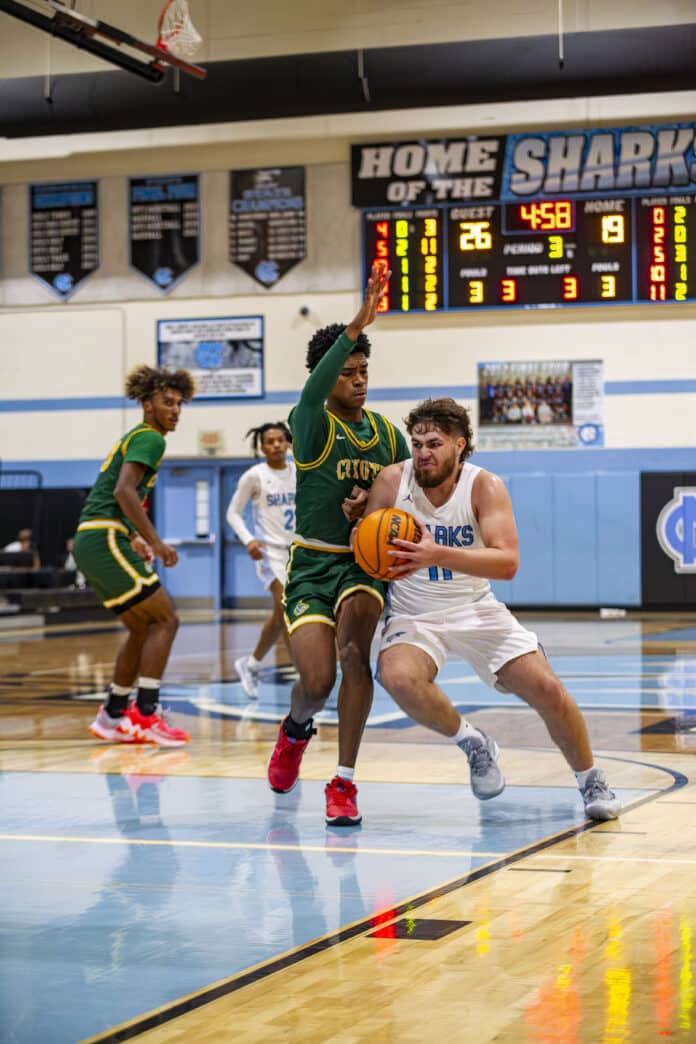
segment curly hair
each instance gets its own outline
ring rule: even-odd
[[[244,438],[252,437],[252,447],[254,452],[254,456],[258,458],[260,446],[262,447],[265,433],[271,430],[280,430],[285,436],[288,443],[292,445],[292,435],[290,430],[284,421],[280,421],[275,423],[269,422],[263,424],[257,427],[252,428],[247,431]]]
[[[189,402],[193,398],[196,388],[195,382],[189,371],[183,369],[171,370],[165,368],[157,369],[144,364],[140,364],[132,369],[127,375],[125,385],[125,393],[128,398],[142,403],[151,398],[157,392],[172,389],[180,392],[184,402]]]
[[[447,397],[435,399],[426,399],[415,407],[403,421],[410,436],[417,425],[423,424],[438,428],[447,435],[462,436],[466,439],[466,444],[459,458],[462,463],[474,451],[473,434],[469,414],[466,408],[458,404],[454,399]]]
[[[340,335],[346,328],[346,324],[335,323],[317,330],[309,342],[306,357],[306,367],[311,373],[326,353],[332,346]],[[367,336],[361,332],[350,354],[361,352],[365,354],[366,358],[370,357],[371,344]]]

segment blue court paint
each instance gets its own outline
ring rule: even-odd
[[[162,776],[49,773],[7,773],[0,777],[0,834],[51,838],[47,840],[3,840],[0,856],[0,1008],[3,1014],[3,1039],[18,1044],[71,1044],[359,920],[395,906],[400,902],[583,821],[580,798],[573,786],[508,788],[497,800],[480,805],[466,786],[364,783],[359,789],[365,825],[352,831],[323,826],[323,784],[303,781],[291,795],[272,795],[264,781],[166,776],[167,752],[160,752],[147,767],[151,774],[161,757]],[[442,755],[461,759],[463,780],[468,775],[464,758],[453,748]],[[619,792],[626,802],[647,793],[630,790]]]

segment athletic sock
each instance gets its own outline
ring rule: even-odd
[[[354,767],[349,767],[338,765],[336,771],[335,775],[347,781],[353,782],[355,771]]]
[[[137,706],[143,716],[149,716],[155,713],[156,708],[159,702],[160,680],[141,676],[138,680]]]
[[[480,730],[470,724],[467,720],[462,717],[460,720],[460,725],[456,734],[451,738],[454,743],[459,744],[466,739],[482,735]]]
[[[113,683],[109,686],[108,696],[105,705],[105,710],[108,715],[113,718],[117,718],[123,716],[128,706],[131,691],[130,687],[120,686]]]
[[[252,652],[247,659],[247,665],[250,669],[254,671],[258,671],[261,665],[261,661],[256,658]]]
[[[576,778],[579,789],[582,790],[585,784],[590,773],[595,768],[594,764],[587,770],[579,771],[574,773]]]
[[[289,714],[283,722],[283,730],[286,736],[292,740],[299,740],[304,741],[309,739],[313,733],[313,720],[311,717],[307,722],[301,723],[297,723]]]

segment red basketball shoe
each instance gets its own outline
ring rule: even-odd
[[[268,765],[268,779],[271,789],[278,793],[286,793],[292,790],[297,783],[301,761],[305,750],[312,736],[316,733],[316,729],[311,729],[308,738],[304,740],[294,739],[286,735],[284,728],[284,720],[280,725],[278,738]]]
[[[183,730],[169,725],[158,705],[155,713],[146,716],[142,714],[135,702],[130,704],[121,721],[121,728],[131,734],[134,742],[156,743],[161,746],[176,747],[182,746],[190,740],[189,734]]]
[[[326,824],[336,826],[345,826],[358,825],[362,818],[357,806],[357,787],[350,781],[336,776],[325,786],[326,806]]]
[[[107,712],[104,705],[101,705],[94,720],[89,726],[89,730],[95,738],[116,742],[127,743],[136,742],[135,736],[126,728],[122,727],[123,717],[112,718]]]

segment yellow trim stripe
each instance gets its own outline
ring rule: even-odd
[[[108,531],[107,543],[113,556],[124,571],[135,580],[134,586],[121,596],[103,602],[103,605],[107,608],[123,604],[140,593],[144,587],[151,586],[159,581],[158,575],[154,573],[148,578],[141,576],[122,554],[116,543],[115,529],[111,527]]]
[[[141,424],[125,437],[120,447],[122,456],[125,456],[129,444],[135,435],[148,430],[157,432],[157,429],[150,425],[146,424]]]
[[[121,532],[128,536],[130,532],[125,525],[115,520],[103,519],[96,519],[83,522],[78,526],[78,532],[87,530],[104,529],[113,529]]]
[[[372,437],[365,442],[361,441],[352,431],[347,424],[327,410],[327,414],[334,419],[335,422],[339,424],[345,433],[348,440],[357,448],[362,451],[370,449],[379,442],[379,431],[374,416],[370,411],[363,407],[363,411],[367,418],[373,433]]]
[[[317,614],[305,616],[291,623],[288,616],[284,614],[285,621],[288,634],[292,633],[302,625],[310,623],[321,623],[326,625],[335,630],[336,624],[327,617]]]
[[[360,591],[368,593],[377,599],[381,607],[384,608],[384,598],[377,590],[366,585],[357,584],[351,587],[342,592],[334,606],[334,612],[337,612],[344,599],[350,595]]]
[[[329,429],[326,443],[322,452],[314,461],[303,463],[293,454],[296,466],[299,470],[307,470],[316,468],[324,462],[330,453],[334,443],[335,435],[335,422],[332,414],[327,409],[326,412],[329,423]]]
[[[392,463],[396,462],[396,436],[394,428],[391,422],[386,417],[382,416],[384,422],[386,427],[391,449]]]
[[[295,539],[293,545],[316,551],[328,553],[351,554],[352,548],[340,545],[334,545],[322,544],[319,542],[314,543],[297,539]]]

